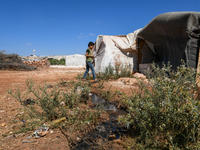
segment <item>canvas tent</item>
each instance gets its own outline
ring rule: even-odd
[[[106,71],[105,70],[105,69],[109,64],[114,67],[116,65],[131,66],[129,67],[133,70],[137,69],[138,58],[136,44],[137,33],[141,30],[139,29],[134,32],[126,35],[111,36],[105,35],[100,35],[98,36],[94,46],[93,53],[95,57],[95,61],[94,66],[96,74],[97,73]]]
[[[195,68],[197,67],[199,53],[200,35],[200,12],[172,12],[166,13],[160,15],[156,17],[148,24],[138,33],[138,64],[152,63],[153,61],[160,65],[163,63],[161,62],[167,63],[169,60],[173,69],[180,65],[182,58],[186,62],[188,66]]]
[[[65,63],[66,66],[74,66],[85,67],[86,62],[85,64],[86,59],[85,55],[76,54],[74,55],[70,55],[66,56]]]

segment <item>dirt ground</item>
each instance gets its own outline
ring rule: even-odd
[[[26,86],[26,81],[28,78],[34,80],[36,84],[40,85],[38,84],[44,85],[44,83],[51,84],[58,82],[62,82],[62,80],[66,81],[67,80],[73,80],[77,74],[85,71],[82,69],[75,69],[69,68],[71,69],[63,68],[50,68],[46,69],[41,69],[34,71],[6,71],[0,70],[0,133],[1,135],[10,133],[15,126],[15,125],[10,122],[15,118],[16,114],[21,113],[20,110],[22,108],[21,104],[7,93],[7,90],[10,89],[14,90],[18,87],[22,92],[27,89]],[[23,134],[19,135],[15,137],[11,136],[5,137],[0,136],[0,149],[27,149],[25,150],[32,149],[69,149],[68,145],[66,143],[68,142],[64,136],[63,138],[63,136],[59,130],[55,131],[54,130],[52,134],[49,134],[44,137],[40,139],[35,143],[22,143],[23,140],[25,140],[27,135]]]
[[[68,142],[65,136],[61,132],[60,130],[56,129],[50,133],[43,137],[37,140],[32,143],[22,143],[33,131],[28,132],[25,134],[20,134],[14,136],[11,134],[16,125],[12,122],[16,117],[17,114],[23,113],[22,111],[23,106],[16,100],[10,95],[7,92],[8,89],[16,90],[18,86],[22,93],[27,89],[26,84],[26,79],[33,79],[37,85],[52,84],[64,81],[69,81],[74,80],[78,73],[83,73],[85,69],[61,68],[49,68],[45,69],[40,69],[33,71],[12,71],[0,70],[0,135],[11,135],[6,137],[0,136],[0,149],[16,149],[25,150],[36,149],[34,150],[41,149],[66,149],[64,150],[70,149]],[[120,81],[115,82],[111,81],[104,84],[105,89],[109,89],[112,85],[112,91],[116,91],[116,90],[128,93],[135,87],[133,85],[131,90],[130,85],[126,85]],[[97,87],[99,83],[95,83]]]

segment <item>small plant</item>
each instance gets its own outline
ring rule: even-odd
[[[199,92],[195,78],[196,76],[196,70],[192,68],[186,67],[185,63],[181,62],[183,63],[177,69],[177,71],[172,71],[169,63],[167,66],[163,64],[163,68],[156,67],[155,64],[152,67],[151,75],[149,77],[149,84],[144,83],[140,81],[138,93],[133,93],[133,95],[129,97],[125,97],[126,103],[129,107],[129,114],[124,117],[119,118],[119,120],[127,124],[128,128],[131,125],[135,127],[139,133],[138,136],[138,140],[142,143],[146,145],[146,147],[155,149],[159,148],[160,149],[164,148],[171,149],[178,147],[182,149],[197,149],[200,147],[199,142],[199,133],[200,113],[200,109]]]
[[[55,89],[55,88],[50,92],[47,91],[47,86],[41,87],[38,88],[40,89],[35,89],[34,86],[34,82],[31,80],[27,80],[27,83],[26,81],[29,90],[27,92],[23,97],[19,89],[14,93],[13,94],[11,89],[7,92],[12,95],[15,98],[23,105],[24,100],[31,94],[34,95],[35,99],[33,98],[34,103],[35,101],[35,105],[24,106],[24,107],[30,114],[32,116],[40,118],[42,120],[49,121],[47,120],[51,121],[58,118],[66,116],[66,114],[67,110],[59,103],[61,103],[60,98],[60,90]],[[38,109],[41,108],[41,110]]]
[[[106,80],[113,79],[117,79],[121,77],[132,77],[132,71],[130,67],[131,66],[116,65],[114,67],[109,63],[110,64],[106,67],[104,72],[103,73],[99,73],[97,76],[98,79]]]
[[[104,87],[104,80],[103,82],[99,82],[98,84],[98,88],[103,89]]]
[[[112,92],[111,94],[110,90],[112,86],[112,84],[107,91],[103,91],[101,94],[102,98],[105,98],[103,99],[107,100],[111,99],[111,96]]]

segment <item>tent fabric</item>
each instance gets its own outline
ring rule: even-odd
[[[162,62],[167,63],[169,60],[173,69],[180,65],[182,58],[186,62],[188,66],[195,68],[197,67],[198,57],[199,52],[200,28],[200,12],[171,12],[165,13],[160,15],[156,17],[139,32],[138,35],[139,55],[141,54],[142,56],[139,56],[139,63],[152,63],[152,60],[158,64],[162,64]],[[145,45],[149,47],[145,49],[153,51],[152,55],[143,55],[145,53],[144,48]],[[147,44],[140,44],[141,40],[142,41]],[[148,56],[153,58],[148,61]],[[143,48],[143,52],[141,51]]]
[[[116,65],[131,66],[129,67],[133,70],[136,70],[137,68],[138,58],[136,45],[137,33],[141,30],[139,29],[134,32],[127,35],[110,36],[106,35],[99,35],[96,40],[94,48],[93,53],[95,57],[95,61],[94,66],[96,74],[97,73],[104,72],[106,67],[110,64],[110,65],[114,67]]]
[[[77,66],[84,67],[86,64],[86,59],[85,55],[76,54],[74,55],[70,55],[66,56],[65,63],[66,66]]]

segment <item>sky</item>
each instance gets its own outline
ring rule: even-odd
[[[200,11],[200,0],[133,0],[0,0],[0,51],[4,50],[8,54],[17,54],[21,56],[27,56],[32,55],[35,49],[35,56],[62,55],[85,54],[89,41],[95,42],[98,35],[125,35],[145,26],[155,17],[163,13],[169,12],[186,11]]]

